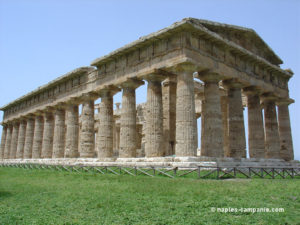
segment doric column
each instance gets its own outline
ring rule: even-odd
[[[34,120],[32,116],[31,116],[27,117],[26,133],[25,136],[24,153],[23,157],[24,159],[28,159],[32,158],[32,147],[33,143],[34,129]]]
[[[101,98],[101,105],[99,114],[99,118],[97,143],[98,158],[109,158],[113,157],[113,102],[113,95],[117,93],[121,89],[111,86],[100,90],[99,95]]]
[[[223,145],[224,155],[225,157],[230,155],[229,148],[229,142],[228,131],[229,133],[228,126],[228,98],[227,94],[222,96],[221,97],[221,110],[222,114],[223,130]]]
[[[10,154],[9,158],[11,159],[15,159],[16,158],[16,154],[18,141],[19,125],[20,125],[19,121],[14,121],[13,124],[12,138],[11,141]]]
[[[278,126],[276,112],[276,106],[275,104],[276,98],[272,96],[268,95],[263,95],[262,97],[264,109],[264,113],[265,133],[265,140],[266,158],[271,158],[280,159],[280,144]]]
[[[293,100],[287,100],[285,101],[281,101],[277,103],[278,107],[278,124],[279,128],[280,146],[280,154],[281,158],[287,161],[294,160],[294,154],[292,138],[290,120],[288,105],[294,102]]]
[[[53,152],[53,145],[54,127],[54,122],[53,109],[47,109],[47,110],[44,114],[44,131],[42,145],[42,149],[41,158],[52,158]]]
[[[144,83],[143,81],[132,79],[125,81],[121,86],[123,90],[122,99],[122,104],[120,124],[120,146],[119,157],[121,158],[136,157],[136,102],[135,89]]]
[[[54,127],[53,146],[53,151],[52,158],[62,158],[64,157],[65,143],[65,112],[64,107],[58,105],[54,113]]]
[[[18,159],[22,159],[24,154],[25,137],[26,133],[26,120],[22,119],[21,119],[19,128],[18,139],[17,147],[16,158]]]
[[[10,157],[11,142],[12,136],[13,125],[11,123],[7,125],[7,130],[5,144],[4,155],[3,159],[9,159]]]
[[[195,71],[193,66],[187,65],[183,65],[178,67],[176,71],[177,75],[177,85],[176,96],[177,94],[176,103],[176,140],[175,153],[176,157],[196,156],[197,152],[197,135],[196,116],[195,112],[194,83],[193,74]]]
[[[264,158],[265,156],[264,129],[263,124],[262,109],[261,111],[260,99],[258,90],[253,87],[248,87],[243,89],[243,93],[246,94],[247,98],[248,116],[248,138],[249,154],[250,158]]]
[[[146,111],[147,113],[145,118],[146,120],[146,130],[145,157],[159,157],[165,155],[165,147],[163,137],[163,117],[162,94],[162,87],[161,83],[164,77],[159,75],[154,74],[150,74],[145,78],[148,82],[147,91],[147,96]]]
[[[228,100],[228,139],[229,153],[226,157],[241,158],[246,158],[246,148],[245,131],[243,111],[243,108],[241,92],[242,84],[234,79],[232,79],[223,81],[223,85],[227,88]]]
[[[0,153],[0,159],[4,159],[5,144],[6,140],[7,130],[7,126],[6,124],[2,124],[3,127],[2,132],[1,140]]]
[[[115,148],[118,152],[119,155],[120,141],[120,124],[119,124],[117,125],[116,126],[116,137],[115,135],[116,139],[115,140],[116,144],[116,148]]]
[[[79,111],[78,104],[76,103],[71,103],[71,102],[67,105],[66,110],[66,142],[65,157],[68,158],[77,158],[79,155],[78,146],[79,148]]]
[[[41,158],[42,143],[43,137],[43,133],[44,125],[43,118],[42,114],[36,114],[35,119],[35,125],[33,141],[32,154],[32,158],[37,159]]]
[[[6,137],[5,144],[4,155],[4,159],[9,159],[10,155],[11,144],[12,134],[13,127],[12,124],[8,124]]]
[[[219,84],[220,76],[217,74],[203,74],[199,73],[199,77],[204,83],[204,99],[202,107],[202,116],[201,120],[202,122],[201,145],[201,155],[211,157],[224,157],[223,136],[224,135],[223,131],[223,127],[221,107]]]
[[[175,153],[175,141],[176,133],[175,135],[176,129],[176,90],[177,86],[176,81],[176,77],[174,78],[168,77],[163,83],[162,91],[163,99],[162,97],[163,105],[163,129],[165,145],[165,155],[167,156],[176,154]]]
[[[80,151],[79,153],[81,158],[90,158],[95,157],[95,142],[94,121],[94,101],[97,97],[95,94],[91,93],[87,94],[85,94],[82,98],[83,103],[82,104],[81,124],[80,137]]]

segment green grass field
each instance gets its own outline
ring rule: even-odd
[[[0,224],[300,224],[300,179],[251,179],[201,180],[185,178],[179,178],[173,179],[161,177],[153,177],[140,176],[134,177],[127,175],[106,175],[83,173],[72,173],[47,170],[28,170],[16,168],[0,168]],[[212,212],[212,208],[230,208],[284,208],[284,212],[262,212],[258,213],[244,212],[225,213],[219,212]]]

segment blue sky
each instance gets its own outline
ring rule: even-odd
[[[62,0],[28,0],[24,1],[8,0],[0,0],[0,102],[1,106],[78,67],[89,65],[91,61],[110,52],[147,34],[154,32],[186,17],[192,17],[253,28],[284,61],[282,68],[291,68],[295,74],[289,83],[290,95],[297,102],[290,106],[290,111],[296,159],[300,159],[300,102],[300,93],[297,89],[300,84],[300,1],[294,0],[248,0],[213,0],[209,1],[175,0],[130,1]],[[146,98],[145,86],[137,90],[137,103],[144,102]],[[115,95],[115,101],[120,101],[121,94]],[[0,111],[0,118],[4,115]]]

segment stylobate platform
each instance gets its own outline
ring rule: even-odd
[[[38,159],[11,159],[1,160],[0,164],[30,164],[53,165],[70,165],[75,166],[79,165],[86,166],[101,166],[142,167],[195,167],[199,166],[206,167],[258,167],[287,168],[300,168],[300,164],[298,160],[293,160],[288,162],[281,159],[259,159],[251,158],[253,159],[244,158],[240,159],[230,158],[222,158],[200,157],[155,157],[151,158],[107,158],[103,159],[93,158],[76,158]]]

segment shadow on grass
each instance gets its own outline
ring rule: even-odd
[[[13,195],[11,194],[13,193],[6,191],[0,191],[0,201],[5,198],[7,198]]]

